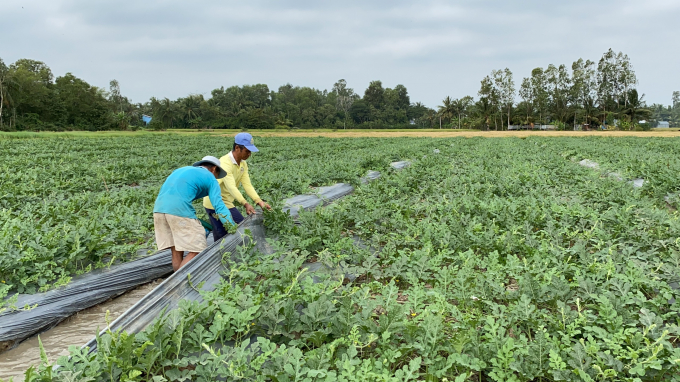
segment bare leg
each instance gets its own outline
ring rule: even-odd
[[[189,252],[184,258],[179,266],[179,268],[183,267],[185,265],[196,256],[197,256],[199,252]]]
[[[181,266],[183,259],[184,252],[182,251],[178,251],[174,246],[170,248],[172,253],[172,266],[174,271],[177,271]]]

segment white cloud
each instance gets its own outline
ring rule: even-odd
[[[140,103],[152,96],[175,98],[192,93],[208,93],[216,87],[264,82],[274,88],[289,82],[295,85],[328,88],[339,78],[345,78],[356,91],[362,92],[370,80],[381,79],[386,86],[406,85],[413,99],[434,107],[446,96],[476,95],[481,78],[494,69],[510,67],[518,84],[534,67],[573,62],[580,57],[596,60],[609,48],[627,53],[636,67],[641,89],[649,101],[669,103],[671,91],[680,89],[676,66],[680,53],[680,42],[672,31],[673,25],[680,15],[680,2],[664,0],[651,0],[646,2],[605,0],[596,2],[581,0],[559,3],[538,0],[508,1],[469,0],[465,1],[360,1],[330,2],[308,1],[159,1],[13,0],[2,6],[1,36],[12,36],[3,39],[1,56],[7,63],[23,57],[44,60],[58,76],[69,71],[97,86],[107,86],[109,79],[118,78],[124,93]]]

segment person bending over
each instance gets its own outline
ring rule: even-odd
[[[235,136],[233,148],[228,154],[220,158],[222,164],[227,173],[225,177],[219,180],[221,192],[222,200],[232,214],[234,220],[238,225],[244,218],[240,212],[234,205],[234,200],[243,205],[248,215],[255,213],[254,207],[248,203],[239,190],[239,186],[242,186],[246,193],[253,201],[256,204],[263,208],[271,210],[271,207],[261,199],[253,187],[248,172],[248,167],[246,160],[250,157],[251,153],[259,151],[254,144],[252,135],[247,133],[240,133]],[[216,241],[226,235],[226,231],[224,228],[214,216],[215,212],[214,204],[210,198],[206,197],[202,202],[210,219],[213,229],[214,240]]]
[[[193,200],[205,197],[211,201],[215,208],[216,221],[212,225],[219,224],[224,231],[224,224],[236,225],[228,209],[222,200],[218,179],[224,178],[226,174],[219,160],[212,156],[207,156],[190,166],[182,167],[173,171],[163,184],[156,199],[153,212],[156,242],[159,250],[170,248],[172,253],[172,265],[175,272],[207,247],[205,231],[197,217],[196,212],[192,205]],[[185,251],[189,252],[186,257],[183,257]]]

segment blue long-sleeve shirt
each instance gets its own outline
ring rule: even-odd
[[[194,200],[208,196],[220,220],[223,224],[228,223],[235,225],[230,213],[222,200],[221,190],[217,180],[212,173],[203,167],[196,167],[188,166],[177,169],[171,173],[162,186],[156,199],[153,212],[164,213],[177,216],[197,219],[196,212],[192,205]]]

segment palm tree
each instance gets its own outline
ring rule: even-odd
[[[437,116],[437,113],[432,109],[427,109],[426,113],[424,114],[422,118],[429,123],[429,128],[432,128]]]
[[[174,103],[167,98],[162,99],[164,100],[159,100],[154,97],[152,97],[150,102],[153,115],[153,118],[161,123],[164,128],[172,128],[175,120],[174,112],[176,108]]]
[[[646,104],[644,100],[644,94],[640,97],[636,89],[632,89],[628,91],[627,98],[627,103],[622,111],[624,115],[628,116],[632,126],[636,125],[640,119],[650,118],[652,114],[652,111],[646,107]]]
[[[185,124],[190,125],[194,125],[194,129],[197,123],[200,123],[200,117],[199,115],[201,103],[203,99],[202,95],[190,95],[182,100],[180,106],[182,110],[181,110]]]
[[[458,129],[462,128],[461,127],[461,116],[465,113],[472,103],[473,99],[471,96],[467,96],[457,99],[453,102],[453,109],[458,116]]]
[[[478,123],[485,125],[485,130],[489,130],[490,117],[494,112],[494,108],[490,101],[488,97],[482,97],[479,101],[475,103],[475,110],[477,117]]]
[[[450,123],[452,118],[455,114],[455,110],[454,101],[449,97],[451,96],[447,96],[443,101],[443,105],[438,107],[438,111],[440,116],[446,120],[446,118],[448,118]]]
[[[430,109],[428,112],[427,118],[430,124],[430,128],[434,127],[436,125],[438,117],[438,113],[433,109]]]
[[[285,113],[281,112],[279,112],[276,117],[275,126],[278,128],[285,128],[289,129],[292,127],[293,123],[290,119],[286,118],[286,117]]]

